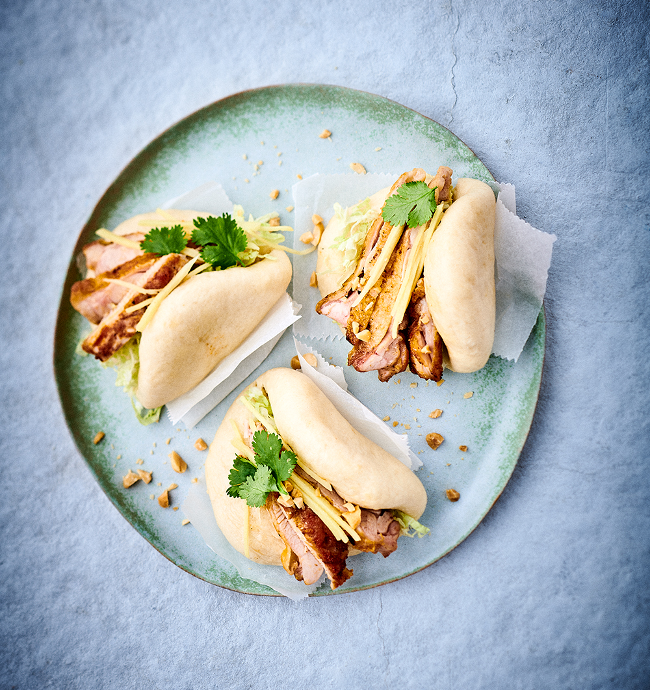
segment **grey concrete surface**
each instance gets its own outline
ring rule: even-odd
[[[2,425],[0,431],[0,689],[15,688],[377,688],[646,688],[650,686],[650,484],[648,322],[650,318],[650,11],[647,2],[471,2],[217,2],[153,0],[13,0],[0,6],[0,161]],[[137,534],[109,503],[86,468],[66,429],[52,374],[52,340],[60,288],[77,234],[102,193],[128,161],[162,130],[203,105],[246,88],[297,81],[340,84],[387,96],[447,125],[475,151],[498,178],[516,184],[519,214],[535,226],[558,235],[547,295],[548,344],[542,392],[529,440],[506,491],[482,525],[446,559],[414,576],[376,590],[300,603],[235,594],[196,580],[164,559]]]

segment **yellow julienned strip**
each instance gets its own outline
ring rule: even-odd
[[[303,493],[303,498],[304,502],[322,521],[330,530],[337,540],[349,543],[348,536],[339,526],[324,510],[321,503],[308,494]]]
[[[264,427],[266,430],[276,434],[280,436],[279,432],[275,423],[273,419],[269,417],[264,417],[258,413],[257,409],[244,398],[240,399],[240,403],[246,407],[253,415]]]
[[[317,246],[312,246],[308,249],[304,250],[296,250],[289,247],[281,246],[283,245],[278,245],[277,248],[288,253],[294,254],[302,256],[307,255],[311,253],[317,249]]]
[[[315,489],[310,484],[294,473],[293,473],[290,480],[301,492],[306,503],[313,509],[309,502],[311,501],[317,504],[339,528],[345,530],[356,541],[360,540],[359,535],[351,528],[349,524],[342,519],[340,515],[327,499],[317,494]],[[332,530],[339,540],[341,540],[339,536]]]
[[[361,302],[365,296],[376,283],[382,275],[401,236],[405,226],[394,226],[391,230],[382,250],[370,273],[370,275],[361,292],[352,304],[352,307],[355,307]]]
[[[115,234],[103,228],[96,231],[96,234],[101,238],[108,241],[113,243],[120,244],[126,247],[139,250],[141,245],[137,242]]]
[[[181,283],[191,270],[198,257],[195,257],[185,265],[159,293],[153,299],[152,303],[148,306],[147,310],[137,325],[136,330],[142,333],[153,318],[163,300]]]
[[[410,301],[415,286],[423,271],[425,254],[430,240],[442,217],[443,213],[450,204],[439,204],[432,218],[427,225],[422,226],[411,252],[399,293],[391,311],[392,321],[392,338],[397,337],[400,325]]]
[[[303,461],[302,459],[298,458],[297,464],[308,475],[327,489],[332,491],[332,487],[329,482],[320,476]]]
[[[203,264],[195,268],[186,276],[185,280],[186,280],[210,268],[210,264],[206,263]]]
[[[125,314],[130,314],[134,312],[147,307],[153,302],[155,298],[151,296],[151,298],[145,300],[139,303],[133,305],[129,307],[124,310]]]
[[[123,280],[107,278],[106,281],[112,283],[125,287],[131,290],[134,290],[141,294],[154,295],[158,293],[160,289],[146,289]]]
[[[254,464],[254,452],[245,444],[235,421],[231,419],[231,424],[235,432],[236,436],[231,439],[231,444],[239,453],[245,457]]]

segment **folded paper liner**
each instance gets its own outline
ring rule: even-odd
[[[347,392],[347,385],[342,368],[327,363],[323,357],[313,349],[295,340],[296,347],[301,365],[301,371],[316,384],[340,412],[358,431],[393,455],[409,468],[418,469],[423,464],[409,448],[407,436],[395,433],[359,401]],[[289,575],[279,566],[260,565],[249,560],[231,546],[217,525],[203,476],[199,482],[191,487],[181,509],[212,550],[233,565],[242,577],[259,582],[294,600],[303,599],[323,583],[324,576],[315,584],[308,586]],[[303,357],[307,353],[315,354],[317,361],[317,368],[310,366]]]
[[[496,318],[493,354],[511,360],[518,359],[535,324],[542,306],[555,235],[541,232],[516,216],[515,189],[513,185],[501,183],[489,184],[498,195],[496,207],[495,245]],[[399,175],[373,174],[342,174],[326,175],[316,174],[301,181],[293,186],[295,213],[294,248],[305,248],[299,239],[302,234],[313,229],[312,214],[319,214],[327,224],[333,215],[333,205],[336,201],[343,207],[353,205],[381,189],[391,185]],[[319,290],[309,286],[310,276],[316,269],[317,252],[313,252],[302,261],[294,263],[293,286],[293,299],[303,305],[303,318],[294,325],[294,334],[301,337],[342,339],[343,335],[338,326],[331,320],[315,313],[315,307],[320,298]]]
[[[182,421],[189,428],[193,427],[233,390],[266,359],[285,330],[299,319],[298,313],[300,306],[293,303],[286,292],[248,338],[233,352],[220,362],[214,370],[200,383],[190,391],[170,402],[165,406],[172,425]],[[216,216],[226,213],[233,214],[233,205],[220,184],[214,181],[210,181],[188,192],[166,202],[160,207],[166,209],[185,209],[197,211]]]

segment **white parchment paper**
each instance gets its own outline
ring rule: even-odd
[[[537,230],[516,216],[515,186],[505,183],[491,183],[491,187],[498,193],[495,232],[496,318],[493,354],[512,360],[517,360],[535,324],[542,306],[555,236]],[[316,213],[323,217],[325,224],[333,217],[333,204],[337,202],[344,206],[352,205],[393,182],[398,175],[369,174],[365,175],[352,174],[324,175],[316,174],[293,186],[296,220],[294,247],[302,248],[299,238],[301,234],[312,229],[311,215]],[[309,287],[309,279],[316,266],[317,257],[315,252],[294,265],[294,299],[304,305],[303,319],[294,326],[294,335],[318,339],[343,339],[341,331],[332,320],[315,313],[315,306],[321,297],[318,289]]]

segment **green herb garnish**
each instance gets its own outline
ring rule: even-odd
[[[414,181],[403,185],[391,196],[386,200],[382,213],[384,220],[394,226],[407,225],[412,228],[424,225],[432,216],[436,209],[435,193],[436,187],[431,190],[424,181]]]
[[[260,507],[264,505],[270,492],[277,492],[288,495],[281,482],[289,479],[297,462],[297,457],[292,451],[282,450],[283,441],[277,434],[269,434],[264,431],[258,431],[254,434],[252,443],[254,454],[254,463],[242,456],[237,456],[229,475],[229,486],[227,490],[227,495],[234,498],[242,498],[250,507]]]
[[[147,233],[140,246],[145,252],[163,255],[174,253],[180,253],[187,247],[187,239],[184,231],[181,225],[177,225],[170,227],[154,228]]]
[[[192,234],[192,241],[198,246],[203,247],[200,255],[205,262],[211,264],[214,268],[218,267],[224,269],[237,265],[243,265],[239,254],[247,249],[247,237],[245,232],[229,214],[225,213],[221,217],[196,218],[194,222],[195,228]]]

